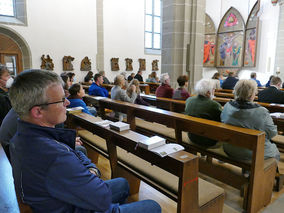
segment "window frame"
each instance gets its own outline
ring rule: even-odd
[[[26,4],[26,0],[13,0],[13,2],[14,16],[12,16],[0,15],[0,22],[1,24],[14,25],[27,26],[27,19]]]
[[[148,0],[145,0],[145,5],[144,22],[144,46],[145,54],[157,54],[157,55],[161,54],[162,36],[162,0],[158,0],[160,1],[160,14],[159,16],[154,14],[155,8],[155,0],[151,0],[152,2],[152,11],[151,13],[147,13],[146,8],[146,1]],[[151,31],[147,31],[146,28],[146,18],[147,16],[151,16],[152,22],[152,29]],[[154,30],[155,26],[154,23],[155,17],[160,19],[160,33],[156,33]],[[154,48],[154,37],[155,35],[159,35],[160,37],[160,48]],[[147,47],[146,46],[146,33],[151,33],[151,48]]]

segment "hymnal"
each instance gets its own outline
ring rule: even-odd
[[[84,108],[82,107],[74,107],[72,108],[68,108],[66,109],[67,113],[73,114],[80,113],[81,113]]]
[[[165,139],[158,136],[155,136],[139,141],[139,146],[145,149],[149,149],[148,150],[155,148],[164,144],[165,144],[166,140]]]
[[[114,122],[110,124],[110,129],[117,130],[115,131],[120,131],[129,130],[130,128],[129,124],[119,121],[120,122]]]

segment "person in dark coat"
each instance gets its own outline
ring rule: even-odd
[[[135,74],[134,78],[141,82],[143,82],[142,71],[138,71],[136,75]]]
[[[258,101],[260,102],[271,103],[275,103],[284,104],[284,91],[281,91],[280,89],[282,84],[282,80],[279,77],[273,76],[270,82],[270,86],[267,88],[259,92],[258,97]]]
[[[235,77],[234,76],[234,72],[230,72],[228,75],[227,79],[225,79],[222,85],[222,89],[229,89],[233,90],[234,88],[234,87],[238,81],[239,80]]]

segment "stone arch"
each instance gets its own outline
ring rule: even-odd
[[[0,34],[2,34],[10,38],[18,45],[22,52],[22,58],[23,70],[32,68],[32,57],[30,48],[28,44],[24,38],[14,30],[9,28],[2,25],[0,25]]]

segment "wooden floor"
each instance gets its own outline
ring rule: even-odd
[[[130,202],[142,200],[146,199],[150,199],[154,200],[158,202],[162,208],[162,213],[175,213],[177,207],[176,203],[145,183],[141,182],[139,195],[138,193],[130,197],[128,201]],[[200,175],[204,179],[208,180],[213,183],[225,189],[225,204],[224,208],[223,213],[233,213],[242,212],[242,199],[240,196],[240,191],[233,188],[229,186],[206,176]],[[99,159],[98,166],[101,171],[102,175],[102,179],[107,180],[105,179],[110,179],[110,170],[109,161],[100,155]],[[280,192],[273,192],[273,195],[271,203],[273,203],[280,195],[284,194],[284,187]],[[280,169],[284,172],[284,153],[281,153],[281,159],[278,165]],[[280,211],[274,212],[270,213],[280,213],[284,212],[283,208],[278,210]]]

